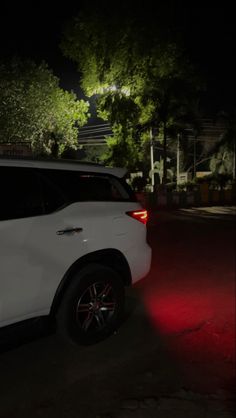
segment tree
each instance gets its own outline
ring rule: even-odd
[[[197,165],[206,162],[204,161],[209,161],[209,166],[214,175],[218,177],[221,176],[230,177],[235,179],[236,175],[235,147],[236,135],[236,119],[235,108],[232,108],[229,112],[221,111],[217,115],[216,120],[222,123],[224,128],[223,132],[213,146],[210,142],[210,144],[203,144],[202,148],[202,152],[199,156],[199,161],[197,161]]]
[[[82,149],[79,150],[79,157],[78,155],[79,160],[84,161],[103,164],[104,163],[104,159],[106,155],[107,149],[107,145],[105,144],[103,145],[84,145],[83,144]]]
[[[128,127],[125,127],[120,124],[113,124],[113,137],[107,138],[107,144],[108,150],[104,153],[103,157],[105,164],[110,165],[123,166],[127,167],[130,171],[134,171],[139,169],[139,163],[141,159],[140,151],[140,147],[138,143],[134,141],[133,136],[134,134],[132,126]]]
[[[6,64],[0,64],[0,141],[9,143],[23,141],[29,142],[35,152],[42,153],[51,153],[55,156],[61,155],[65,148],[77,148],[78,128],[86,123],[88,118],[88,103],[82,100],[77,100],[76,95],[72,92],[65,91],[60,88],[58,78],[54,76],[52,72],[44,62],[38,65],[31,61],[21,61],[17,58]]]
[[[221,138],[220,142],[220,146],[221,148],[225,147],[225,151],[231,152],[232,164],[232,171],[234,181],[236,178],[236,124],[236,109],[235,107],[230,110],[226,112],[221,111],[218,116],[218,118],[224,122],[225,127],[225,131]]]
[[[222,135],[221,140],[221,144],[227,144],[232,150],[234,144],[236,140],[236,107],[232,107],[226,111],[222,110],[218,112],[217,117],[216,116],[217,121],[222,122],[225,128],[224,134]]]
[[[64,38],[61,46],[66,56],[77,62],[78,68],[82,75],[81,82],[84,92],[89,96],[98,95],[98,110],[99,116],[108,119],[115,128],[118,148],[112,147],[117,152],[121,150],[121,143],[130,141],[131,136],[125,137],[124,133],[132,130],[132,143],[138,145],[140,130],[147,131],[153,126],[163,129],[164,167],[163,180],[164,184],[167,179],[167,137],[168,129],[182,119],[187,112],[190,100],[198,90],[199,83],[181,49],[172,39],[168,26],[162,23],[162,14],[154,16],[151,10],[141,4],[134,16],[133,9],[121,5],[120,14],[106,12],[91,8],[82,12],[65,30]],[[118,124],[123,128],[119,130],[119,137],[117,133]],[[123,146],[125,151],[127,146]]]
[[[210,161],[210,170],[215,174],[223,175],[232,176],[233,170],[233,151],[228,148],[227,146],[223,145],[219,148],[219,149],[212,157]]]

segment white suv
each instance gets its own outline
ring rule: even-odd
[[[132,192],[123,178],[126,173],[125,169],[105,167],[98,165],[67,161],[49,161],[0,159],[1,191],[0,218],[0,327],[35,317],[49,315],[56,319],[58,330],[77,342],[88,344],[102,339],[114,331],[119,322],[124,304],[124,288],[146,276],[149,271],[151,262],[151,250],[146,241],[146,229],[147,213],[136,200]]]

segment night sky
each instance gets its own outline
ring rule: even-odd
[[[220,108],[227,108],[235,104],[235,93],[236,89],[235,78],[236,70],[235,55],[235,25],[233,7],[229,2],[225,1],[220,5],[208,2],[197,3],[169,0],[173,6],[171,11],[175,16],[176,28],[183,36],[186,48],[199,73],[203,74],[207,80],[208,88],[203,98],[205,109],[209,114]],[[6,1],[2,1],[0,20],[0,35],[1,59],[14,55],[33,58],[37,63],[45,59],[56,75],[60,77],[62,87],[70,90],[73,89],[81,98],[81,92],[79,88],[79,75],[76,71],[76,65],[63,57],[59,47],[64,22],[75,16],[81,3],[69,0],[65,2],[59,2],[50,7],[46,2],[33,3],[20,2],[16,4]],[[110,5],[119,7],[119,2],[110,1]],[[154,14],[154,6],[152,2],[148,5],[153,8]]]

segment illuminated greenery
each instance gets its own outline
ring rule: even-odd
[[[74,93],[62,90],[59,86],[59,81],[45,63],[38,65],[30,61],[21,61],[16,59],[7,64],[0,64],[0,142],[10,142],[28,141],[35,152],[53,154],[56,156],[60,155],[66,148],[77,148],[78,128],[86,123],[89,115],[88,112],[89,104],[82,100],[77,100]]]
[[[104,119],[109,120],[113,127],[115,141],[111,145],[110,162],[129,165],[130,159],[132,153],[132,165],[138,165],[143,147],[143,138],[150,139],[142,133],[149,132],[150,127],[155,127],[163,131],[164,169],[163,182],[167,181],[167,167],[166,163],[167,145],[167,134],[175,128],[175,135],[178,128],[189,115],[200,86],[199,80],[195,77],[190,64],[186,59],[182,50],[172,39],[169,29],[163,20],[163,15],[160,11],[159,20],[153,17],[151,11],[145,7],[135,11],[135,17],[132,10],[124,7],[117,12],[89,8],[82,12],[66,29],[61,47],[65,55],[75,61],[82,76],[81,82],[84,92],[89,96],[97,95],[98,115]]]

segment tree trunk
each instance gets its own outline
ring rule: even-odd
[[[53,143],[51,147],[51,156],[54,158],[58,158],[59,150],[59,143],[58,139],[54,133],[52,133]]]

